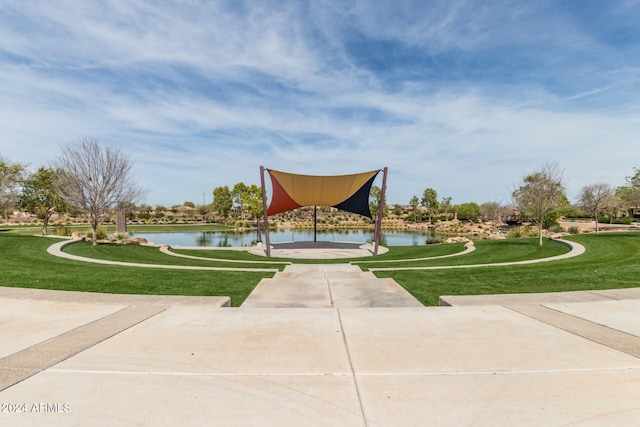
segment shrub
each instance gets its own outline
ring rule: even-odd
[[[580,229],[576,226],[571,226],[573,227],[570,227],[568,231],[569,231],[570,234],[578,234],[580,233]]]
[[[111,239],[114,240],[118,241],[127,239],[130,237],[129,233],[125,232],[123,233],[113,233],[115,234],[111,235]]]
[[[101,225],[97,227],[96,234],[96,239],[101,240],[108,238],[107,237],[107,232],[105,227]],[[87,239],[92,239],[93,237],[93,231],[92,229],[88,229],[86,235]]]
[[[54,229],[54,234],[58,236],[70,236],[71,234],[71,229],[68,227],[61,225],[56,225]]]
[[[508,230],[506,237],[511,238],[533,237],[537,236],[538,232],[536,228],[533,227],[522,226],[518,227],[513,227]]]
[[[442,243],[442,239],[441,239],[437,237],[430,237],[426,240],[426,244],[428,245],[433,244],[438,244]]]

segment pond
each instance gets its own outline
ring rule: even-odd
[[[132,237],[142,237],[151,242],[176,246],[219,247],[243,247],[255,245],[257,240],[256,230],[244,232],[169,232],[154,233],[150,232],[132,233]],[[427,241],[435,239],[435,235],[423,232],[395,231],[382,231],[380,244],[384,246],[416,246],[425,245]],[[354,242],[369,243],[373,241],[373,230],[351,230],[338,229],[334,230],[317,230],[317,241]],[[276,243],[306,241],[314,241],[313,230],[274,230],[269,233],[270,243]]]

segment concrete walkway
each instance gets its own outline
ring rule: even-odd
[[[241,306],[245,308],[271,307],[276,308],[288,307],[309,308],[328,308],[332,307],[343,308],[368,307],[419,307],[423,305],[418,301],[394,280],[377,278],[371,272],[363,272],[359,267],[347,264],[339,264],[325,265],[320,264],[310,265],[297,264],[286,267],[283,272],[276,273],[275,277],[268,279],[263,278]]]
[[[209,298],[116,296],[0,287],[0,425],[183,426],[217,425],[296,426],[614,426],[638,425],[640,405],[640,289],[528,295],[442,298],[451,307],[353,307],[348,305],[362,297],[348,286],[363,277],[349,265],[293,265],[280,274],[294,285],[296,276],[307,276],[297,284],[318,290],[317,308],[260,308],[277,300],[266,293],[241,308],[219,307],[225,302]],[[393,299],[383,293],[367,304]]]
[[[612,294],[600,300],[580,302],[579,295],[571,295],[572,302],[446,307],[366,308],[221,308],[203,303],[149,304],[139,301],[90,302],[66,292],[64,297],[53,291],[41,291],[28,297],[2,293],[8,288],[0,288],[0,383],[0,425],[25,426],[236,425],[284,426],[493,426],[636,425],[640,412],[640,300],[636,292]]]

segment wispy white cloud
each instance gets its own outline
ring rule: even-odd
[[[260,165],[303,173],[350,173],[389,165],[389,200],[402,204],[429,186],[459,202],[505,200],[522,175],[549,160],[560,163],[574,196],[582,185],[602,180],[618,186],[638,163],[638,91],[640,71],[640,37],[627,29],[638,27],[640,11],[636,3],[595,4],[577,11],[567,4],[510,2],[486,3],[455,1],[325,1],[311,2],[222,1],[201,3],[128,1],[92,2],[3,2],[0,11],[0,154],[37,165],[56,157],[60,145],[86,135],[123,148],[133,157],[141,184],[151,189],[147,202],[169,204],[209,196],[214,186],[258,182]]]

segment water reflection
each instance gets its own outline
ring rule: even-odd
[[[177,246],[224,247],[245,247],[255,245],[257,240],[256,231],[240,232],[204,232],[134,233],[133,236],[146,238],[150,242],[167,244]],[[435,235],[422,232],[408,232],[398,231],[386,232],[382,231],[381,235],[380,244],[384,246],[419,246],[424,245],[430,240],[436,238]],[[373,243],[373,230],[358,230],[337,229],[333,230],[317,230],[317,241]],[[269,232],[270,243],[294,242],[299,241],[314,241],[314,235],[313,230],[278,230]]]

